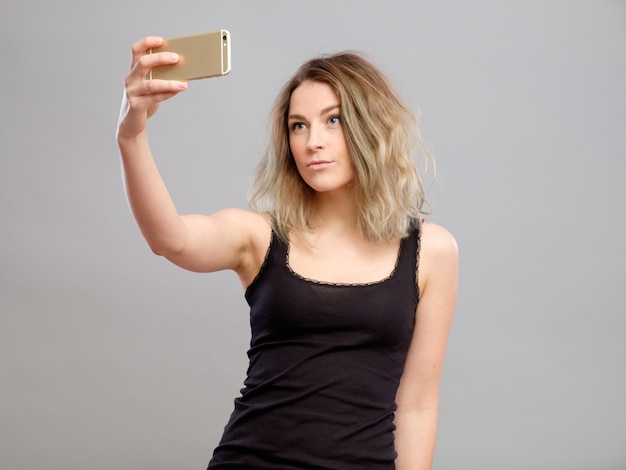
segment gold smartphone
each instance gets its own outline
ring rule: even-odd
[[[149,54],[161,52],[176,52],[179,56],[179,63],[154,67],[147,75],[147,79],[179,80],[183,81],[222,76],[228,74],[231,68],[230,33],[226,30],[219,30],[205,33],[181,37],[166,39],[163,45],[157,48],[151,48],[145,53]]]

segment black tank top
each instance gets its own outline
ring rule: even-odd
[[[208,468],[212,470],[223,469],[369,469],[395,469],[394,426],[395,397],[413,330],[418,297],[416,272],[419,254],[419,230],[415,228],[401,242],[395,269],[387,279],[367,284],[332,284],[306,279],[291,270],[288,264],[288,246],[273,233],[264,264],[244,295],[251,309],[251,347],[248,353],[250,361],[243,389]]]

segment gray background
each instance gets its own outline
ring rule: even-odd
[[[322,52],[360,49],[382,67],[411,106],[420,111],[425,136],[438,161],[438,181],[429,185],[435,220],[455,233],[461,249],[461,291],[443,379],[439,439],[434,469],[477,469],[615,470],[626,468],[626,357],[624,292],[626,171],[626,1],[411,2],[351,1],[288,2],[284,1],[3,1],[0,7],[1,60],[0,202],[0,469],[204,469],[243,381],[249,335],[246,305],[234,273],[201,275],[184,272],[152,254],[139,234],[125,202],[114,131],[132,42],[147,34],[173,36],[227,27],[233,37],[233,71],[229,77],[192,83],[189,91],[164,105],[150,124],[153,149],[180,212],[208,213],[227,206],[245,207],[247,186],[265,140],[265,118],[278,88],[302,61]]]

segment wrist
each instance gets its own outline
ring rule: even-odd
[[[133,147],[146,141],[147,141],[147,135],[145,129],[136,133],[130,132],[121,125],[117,130],[117,136],[116,134],[118,145],[121,147]]]

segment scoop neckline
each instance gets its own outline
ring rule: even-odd
[[[287,270],[295,279],[316,285],[331,287],[365,287],[383,284],[392,279],[397,274],[403,248],[408,237],[403,237],[400,241],[397,251],[395,263],[393,268],[387,276],[379,280],[364,282],[333,282],[309,278],[298,273],[292,268],[289,261],[290,245],[289,241],[286,242],[285,259],[285,266]]]

